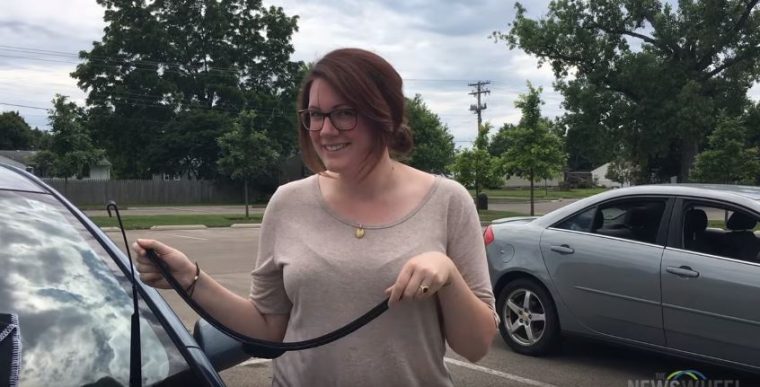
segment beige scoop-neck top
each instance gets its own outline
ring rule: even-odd
[[[253,271],[250,297],[263,314],[291,314],[284,341],[297,341],[314,338],[334,330],[359,317],[385,298],[384,290],[393,284],[403,265],[413,256],[428,251],[441,251],[451,258],[476,296],[493,310],[494,306],[480,224],[473,200],[465,188],[453,180],[437,176],[429,192],[415,209],[397,221],[382,225],[363,225],[367,233],[360,239],[355,237],[356,225],[332,212],[322,198],[316,176],[282,185],[273,196],[265,212],[261,230],[258,257]],[[322,347],[287,353],[273,361],[273,386],[451,386],[452,382],[443,358],[446,350],[437,298],[419,302],[403,302],[352,334]]]

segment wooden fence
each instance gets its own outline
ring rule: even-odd
[[[197,180],[166,181],[162,180],[84,180],[42,179],[48,184],[65,196],[73,203],[78,206],[93,205],[102,205],[111,200],[123,205],[167,205],[190,204],[235,204],[244,202],[242,188],[231,184],[223,184],[211,181]],[[251,201],[256,196],[251,192]]]

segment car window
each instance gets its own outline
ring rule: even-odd
[[[666,203],[666,199],[640,199],[638,200],[627,200],[614,202],[590,208],[558,224],[556,228],[593,233],[603,235],[649,243],[656,243],[659,230]]]
[[[129,385],[130,323],[132,311],[131,288],[128,280],[94,238],[75,217],[50,195],[7,191],[0,191],[0,307],[0,313],[18,314],[22,348],[21,355],[20,384],[29,386],[80,385],[106,381],[111,385]],[[188,366],[150,309],[140,299],[142,370],[143,384],[155,384],[174,374],[187,370]]]
[[[567,230],[589,232],[591,231],[592,224],[596,210],[596,207],[592,207],[562,222],[554,227]]]
[[[684,249],[702,253],[756,262],[760,262],[760,232],[758,228],[760,217],[746,211],[739,211],[719,204],[690,202],[686,204],[682,213],[681,225],[682,245]]]

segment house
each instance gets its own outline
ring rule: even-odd
[[[521,178],[516,176],[511,176],[505,180],[503,187],[508,188],[525,188],[530,187],[530,180],[525,178]],[[563,180],[562,174],[558,174],[558,175],[550,179],[534,179],[534,188],[541,187],[550,187],[555,188],[560,186],[560,184]]]
[[[30,150],[0,150],[0,163],[8,164],[28,171],[34,173],[34,169],[31,164],[34,156],[36,155],[38,151]],[[110,180],[112,164],[107,159],[103,158],[98,162],[90,166],[85,171],[85,175],[82,180]],[[47,176],[39,176],[43,177]]]
[[[625,187],[630,186],[630,182],[618,182],[607,178],[608,170],[609,172],[610,163],[608,162],[595,169],[591,172],[593,177],[594,183],[596,186],[613,188],[614,187]]]

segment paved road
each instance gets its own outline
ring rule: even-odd
[[[141,216],[162,215],[202,215],[213,214],[236,215],[245,213],[245,205],[220,205],[218,206],[172,206],[130,207],[120,210],[121,215]],[[89,216],[109,216],[104,208],[103,210],[89,210],[83,211]],[[249,207],[249,213],[263,213],[264,207],[260,205]]]
[[[451,351],[447,354],[446,361],[456,385],[481,387],[492,386],[541,386],[642,386],[655,384],[630,384],[639,381],[651,381],[656,375],[681,370],[696,369],[713,379],[740,379],[740,384],[722,384],[721,387],[759,386],[760,382],[747,375],[733,370],[709,366],[691,361],[684,361],[640,351],[595,343],[577,339],[566,340],[561,351],[553,356],[542,358],[525,357],[514,353],[497,337],[489,354],[476,365],[468,363]],[[248,293],[249,273],[254,261],[259,235],[259,229],[220,228],[216,229],[176,231],[128,231],[128,238],[149,237],[159,239],[184,251],[193,259],[198,261],[202,268],[224,285],[236,293],[244,296]],[[229,386],[271,386],[271,370],[269,361],[255,359],[245,364],[222,372],[222,377]],[[162,291],[165,297],[189,329],[198,317],[173,291]],[[112,238],[121,246],[120,234],[109,233]]]
[[[230,206],[226,205],[224,206],[172,206],[150,207],[129,207],[120,211],[120,215],[183,215],[216,214],[235,215],[244,214],[246,208],[241,205]],[[490,210],[510,211],[527,214],[531,211],[529,203],[517,202],[515,203],[503,203],[499,204],[493,203],[488,206]],[[576,199],[536,202],[535,209],[536,214],[544,214],[573,202]],[[89,216],[108,216],[107,212],[104,210],[89,210],[83,211]],[[264,207],[260,205],[249,207],[250,213],[263,213]]]

